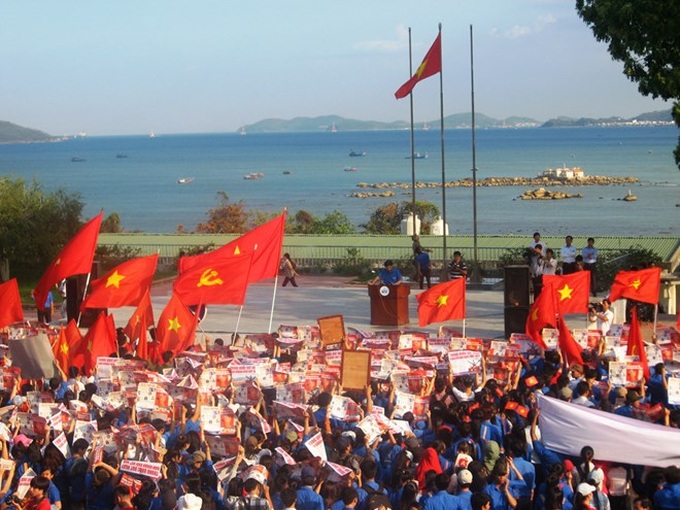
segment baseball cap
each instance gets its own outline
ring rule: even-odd
[[[201,498],[194,494],[188,493],[179,498],[177,505],[178,510],[200,510],[202,506],[203,502]]]
[[[600,468],[595,468],[588,476],[588,481],[592,481],[593,483],[598,484],[602,483],[604,480],[604,473],[602,469]]]
[[[458,483],[461,485],[471,484],[473,481],[473,477],[472,473],[468,470],[466,469],[462,469],[458,474]]]
[[[583,483],[579,484],[576,491],[583,496],[585,496],[594,492],[595,492],[596,488],[592,485],[587,483]]]

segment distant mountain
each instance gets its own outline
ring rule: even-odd
[[[5,121],[0,121],[0,143],[36,142],[53,140],[55,138],[44,132],[38,130],[27,128]]]
[[[673,121],[671,113],[671,109],[666,110],[644,113],[634,117],[626,119],[618,116],[605,118],[590,118],[584,117],[576,119],[568,117],[559,117],[549,120],[542,124],[542,127],[593,127],[597,126],[650,125],[672,124]]]

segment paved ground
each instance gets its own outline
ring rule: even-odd
[[[370,325],[370,302],[365,284],[353,284],[349,277],[305,275],[299,278],[299,288],[287,287],[282,289],[280,279],[276,291],[271,332],[276,330],[279,325],[315,325],[318,317],[342,314],[346,326],[368,331],[377,331],[395,328]],[[200,325],[202,331],[211,338],[227,337],[236,330],[240,333],[259,333],[269,331],[274,289],[274,279],[251,285],[239,321],[239,307],[210,305],[206,317]],[[503,290],[473,290],[467,289],[467,321],[452,321],[444,325],[462,332],[464,327],[466,336],[485,338],[504,338]],[[152,300],[156,321],[171,295],[172,280],[155,284],[152,288]],[[410,324],[399,329],[417,329],[433,333],[438,332],[439,324],[418,329],[416,294],[421,291],[413,289],[409,298]],[[117,326],[124,326],[134,311],[130,306],[111,310]],[[585,315],[573,315],[566,318],[570,328],[584,328],[585,324]],[[660,325],[672,326],[676,324],[676,316],[660,315],[658,321]],[[648,341],[651,337],[653,324],[642,324],[643,336]],[[26,309],[26,318],[35,319],[35,309]]]

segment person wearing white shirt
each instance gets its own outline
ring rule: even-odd
[[[545,253],[547,253],[543,261],[543,275],[555,275],[557,267],[557,261],[554,257],[554,253],[552,249],[548,248]]]
[[[614,320],[614,314],[610,309],[611,304],[608,299],[604,299],[601,304],[603,309],[600,312],[593,307],[589,308],[588,320],[592,323],[596,323],[596,328],[602,332],[602,337],[606,336]]]
[[[570,274],[576,272],[576,256],[578,251],[576,247],[572,245],[573,239],[571,235],[565,236],[565,244],[560,250],[560,256],[562,263],[562,274],[565,275]]]

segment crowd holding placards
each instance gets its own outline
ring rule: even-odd
[[[678,346],[677,331],[659,331],[659,344],[649,351],[653,372],[646,382],[637,364],[612,362],[617,349],[625,348],[628,328],[614,325],[607,338],[610,354],[592,331],[573,332],[583,349],[583,364],[566,365],[559,350],[544,350],[525,335],[514,335],[509,342],[457,337],[457,332],[442,328],[435,339],[421,332],[387,331],[370,335],[351,329],[342,344],[325,345],[316,326],[280,327],[277,334],[244,335],[228,346],[220,339],[193,347],[158,367],[131,355],[99,357],[91,374],[74,367],[60,377],[26,381],[7,354],[2,372],[3,405],[0,409],[0,482],[3,508],[124,509],[282,509],[323,510],[395,508],[405,510],[538,508],[627,509],[635,496],[637,508],[672,509],[680,505],[680,472],[677,467],[653,467],[602,461],[608,456],[589,447],[589,431],[583,430],[583,444],[569,445],[570,455],[548,449],[541,441],[540,400],[551,398],[677,428],[680,422],[678,378],[669,378],[664,363]],[[362,388],[343,388],[343,349],[370,351],[370,383]],[[120,335],[119,352],[134,352],[127,339]],[[553,348],[553,332],[545,330],[543,339]]]

